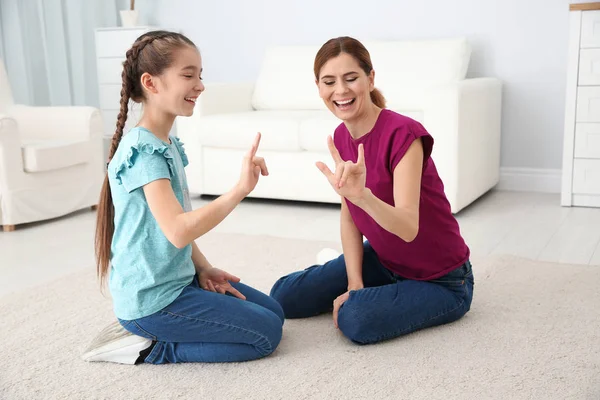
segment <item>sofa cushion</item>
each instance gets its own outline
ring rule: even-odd
[[[335,129],[343,122],[328,111],[319,112],[319,115],[315,115],[302,121],[300,125],[299,142],[302,149],[307,151],[328,152],[327,139],[328,134],[333,136]]]
[[[252,102],[253,108],[259,110],[327,110],[319,96],[313,71],[314,59],[320,46],[275,46],[267,49],[263,60],[253,95]]]
[[[378,41],[366,41],[362,42],[370,53],[375,73],[375,86],[381,90],[388,101],[390,107],[401,109],[421,109],[428,89],[453,83],[465,79],[472,49],[465,37],[434,40]],[[252,99],[252,106],[258,110],[322,110],[326,109],[318,94],[313,71],[313,63],[320,46],[276,46],[268,48],[264,56]]]
[[[471,47],[465,38],[451,39],[404,41],[378,41],[363,43],[370,53],[375,73],[375,86],[381,90],[388,101],[389,108],[408,109],[420,109],[427,94],[428,89],[455,83],[461,80],[465,79],[471,54]]]
[[[322,112],[303,120],[300,124],[300,136],[299,140],[300,146],[303,150],[319,152],[328,152],[327,139],[327,135],[333,135],[335,130],[342,122],[329,112]],[[423,123],[423,113],[419,111],[397,111],[400,113]]]
[[[86,163],[93,158],[91,151],[91,142],[87,141],[63,140],[48,140],[44,141],[27,141],[22,144],[22,153],[25,172],[41,172],[50,171]]]
[[[470,58],[471,50],[469,43],[465,38],[451,39],[404,41],[383,41],[363,42],[370,53],[372,62],[376,73],[376,80],[380,80],[380,83],[392,83],[404,87],[425,87],[436,86],[455,82],[465,79]]]
[[[424,124],[424,115],[423,111],[410,110],[394,109],[387,107],[391,110],[408,117],[422,124]]]
[[[200,132],[200,145],[208,147],[238,149],[248,149],[257,132],[261,132],[261,140],[260,149],[271,151],[308,151],[327,152],[327,135],[333,135],[335,130],[342,122],[329,111],[318,111],[258,111],[228,114],[220,114],[204,116],[198,119],[198,132]],[[423,113],[419,111],[413,111],[407,110],[398,112],[423,123]]]
[[[200,132],[200,145],[211,147],[245,149],[249,148],[257,132],[261,132],[262,136],[260,149],[274,151],[301,151],[299,143],[299,134],[301,122],[324,112],[314,111],[254,111],[241,113],[209,115],[198,119],[198,132]]]

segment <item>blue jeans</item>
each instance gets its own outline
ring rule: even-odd
[[[343,334],[355,343],[368,344],[397,337],[417,330],[456,321],[468,312],[472,301],[474,280],[470,261],[438,279],[427,281],[419,281],[406,279],[390,271],[383,266],[369,243],[365,241],[362,270],[363,280],[365,288],[350,292],[348,300],[340,307],[338,314],[338,325]],[[271,294],[282,306],[286,318],[305,318],[332,311],[334,299],[347,291],[347,276],[344,255],[321,265],[316,265],[280,278],[272,288]]]
[[[276,348],[281,340],[284,317],[283,311],[276,301],[255,289],[241,283],[231,283],[234,287],[247,297],[245,301],[229,295],[225,295],[201,289],[196,278],[186,287],[174,302],[160,311],[145,317],[133,320],[118,320],[125,329],[136,335],[151,339],[156,343],[144,362],[155,364],[193,362],[237,362],[257,359],[271,354]]]

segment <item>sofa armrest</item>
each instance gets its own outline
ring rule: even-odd
[[[17,184],[21,179],[24,172],[21,145],[19,137],[17,124],[15,120],[4,114],[0,114],[0,193],[9,191],[6,189],[18,187]]]
[[[21,136],[25,140],[67,139],[76,140],[97,139],[101,139],[103,129],[102,118],[99,110],[93,107],[79,106],[51,107],[37,107],[18,105],[10,108],[9,111],[10,116],[17,122]]]
[[[500,80],[493,78],[477,78],[464,80],[455,84],[433,89],[426,95],[424,111],[424,125],[434,138],[435,142],[433,156],[436,163],[444,173],[442,177],[454,212],[458,211],[498,183],[500,170],[501,96],[502,85]]]

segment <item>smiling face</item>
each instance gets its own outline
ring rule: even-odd
[[[155,77],[151,77],[151,86],[143,85],[149,88],[148,99],[154,108],[155,107],[168,114],[175,116],[192,116],[196,100],[205,88],[202,82],[201,74],[202,72],[202,61],[199,53],[196,48],[190,46],[186,46],[176,50],[174,57],[174,62],[160,75]]]
[[[317,81],[320,96],[326,105],[332,113],[345,122],[350,122],[357,119],[373,106],[370,95],[371,92],[374,88],[374,73],[372,69],[368,75],[361,67],[356,59],[349,54],[342,52],[337,56],[330,59],[322,66]]]

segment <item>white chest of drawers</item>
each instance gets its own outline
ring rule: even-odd
[[[562,206],[577,206],[600,207],[600,2],[583,4],[571,4],[570,18],[566,100],[561,201]]]
[[[122,66],[126,52],[140,35],[156,28],[146,26],[139,27],[127,28],[116,27],[112,28],[98,28],[95,32],[96,56],[98,77],[100,109],[103,117],[105,141],[105,153],[107,153],[108,146],[115,131],[117,118],[120,108],[120,95],[122,84]],[[134,102],[130,102],[128,116],[125,127],[125,132],[136,125],[141,113],[141,105],[133,106]]]

